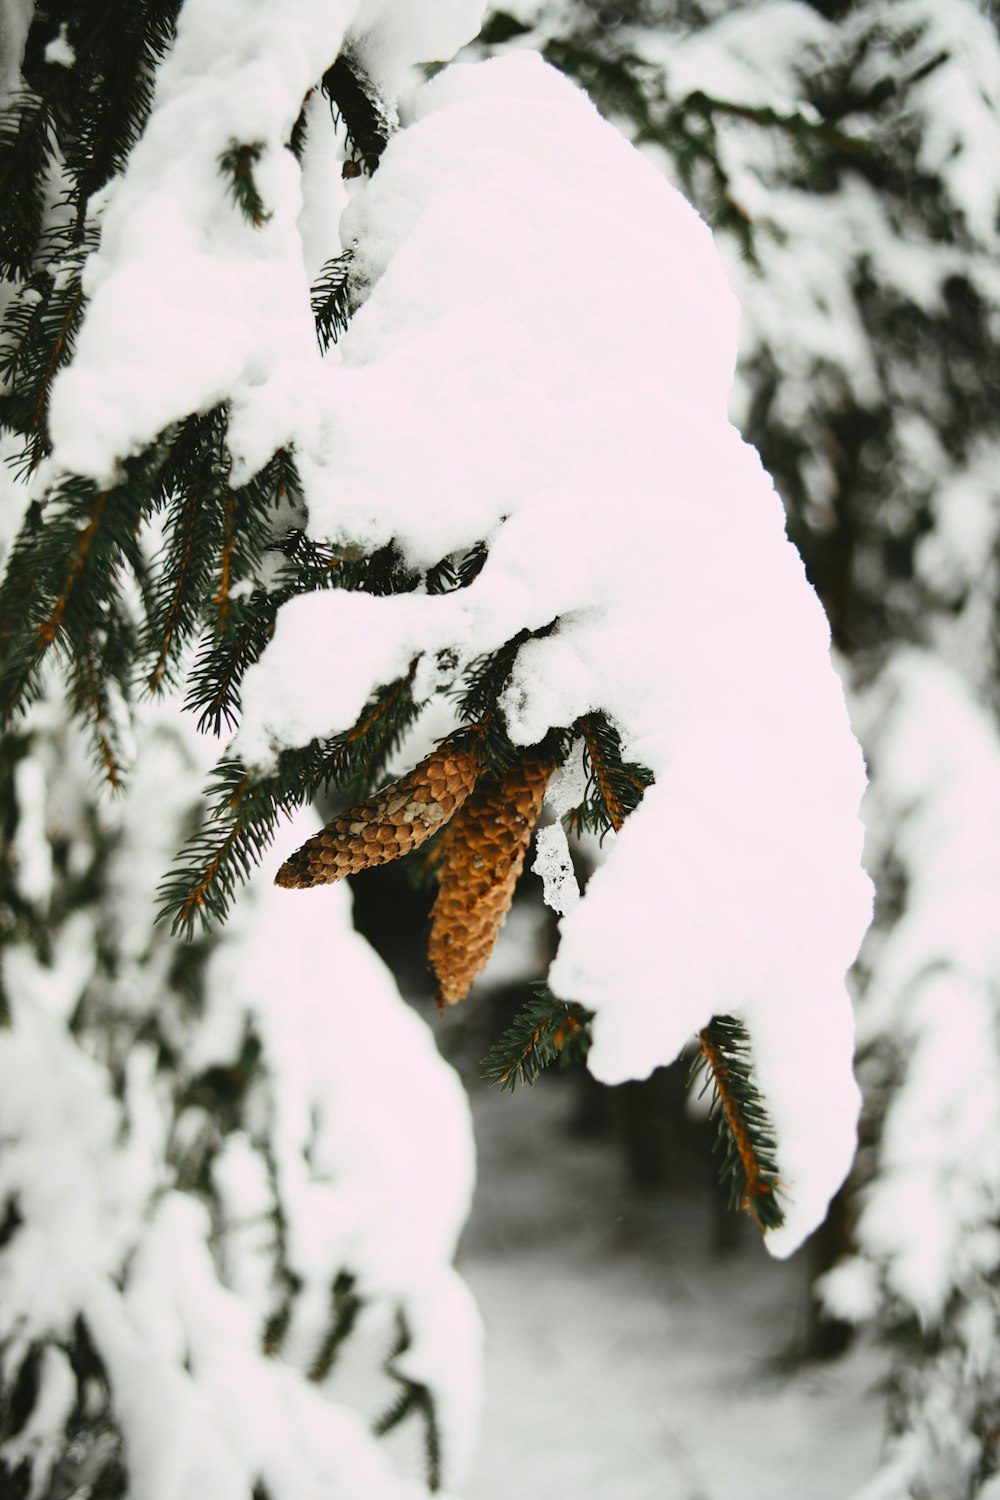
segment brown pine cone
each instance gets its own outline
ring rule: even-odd
[[[406,855],[443,826],[464,803],[476,782],[477,762],[475,752],[442,745],[400,780],[338,816],[292,854],[276,873],[275,884],[290,888],[303,888],[330,882]]]
[[[439,1006],[462,1000],[488,961],[510,905],[555,761],[530,753],[500,777],[481,776],[474,792],[450,824],[441,844],[439,864],[439,890],[433,909],[427,959],[438,983]]]

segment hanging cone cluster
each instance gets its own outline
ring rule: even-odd
[[[274,883],[285,888],[305,888],[332,881],[405,856],[437,832],[465,802],[476,782],[478,763],[474,750],[459,750],[444,744],[407,775],[334,819],[290,856],[277,872]]]
[[[450,824],[442,842],[439,866],[439,890],[432,912],[428,959],[438,984],[439,1005],[454,1004],[465,997],[478,974],[485,967],[512,901],[513,893],[556,761],[528,754],[500,777],[482,776],[472,794]]]

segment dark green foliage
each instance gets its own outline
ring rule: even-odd
[[[325,352],[348,329],[350,317],[350,297],[349,276],[353,253],[350,249],[325,263],[311,292],[312,309],[320,348]]]
[[[13,1379],[5,1389],[3,1405],[0,1409],[0,1440],[5,1441],[21,1432],[36,1404],[39,1389],[42,1351],[40,1345],[33,1345],[28,1349]]]
[[[44,1488],[40,1490],[29,1458],[13,1468],[0,1456],[0,1493],[4,1500],[35,1494],[46,1500],[65,1500],[66,1496],[84,1494],[97,1500],[123,1500],[128,1488],[122,1437],[110,1412],[111,1394],[107,1373],[83,1319],[78,1317],[67,1339],[56,1344],[68,1360],[75,1382],[74,1401],[66,1420],[64,1446]],[[10,1349],[0,1339],[0,1446],[21,1431],[35,1410],[45,1344],[33,1343],[16,1369],[10,1367]]]
[[[336,1277],[331,1290],[331,1321],[327,1332],[308,1371],[308,1378],[317,1384],[323,1382],[332,1370],[342,1347],[350,1335],[364,1304],[355,1289],[355,1278],[350,1273],[342,1272]]]
[[[127,464],[124,481],[112,491],[101,491],[90,481],[69,477],[47,498],[44,510],[30,514],[16,544],[0,594],[0,644],[4,658],[0,681],[0,713],[11,714],[33,697],[44,657],[53,647],[67,668],[70,701],[75,713],[92,727],[99,762],[111,785],[119,786],[121,757],[118,741],[119,705],[130,697],[133,662],[138,648],[136,624],[122,590],[123,569],[133,549],[135,532],[152,503],[141,462]]]
[[[484,543],[479,543],[458,558],[446,558],[427,572],[426,584],[428,593],[435,594],[449,593],[469,586],[482,571],[488,556],[488,549]]]
[[[6,853],[0,861],[0,947],[8,943],[28,943],[43,963],[52,963],[54,944],[61,925],[70,914],[94,900],[99,888],[98,872],[109,845],[109,837],[96,810],[89,809],[80,829],[52,830],[48,847],[56,880],[48,902],[39,904],[24,895],[19,888],[14,861],[8,853],[15,845],[20,814],[16,780],[18,764],[33,753],[32,736],[9,733],[0,737],[0,846]],[[4,992],[3,967],[0,963],[0,1026],[10,1023],[10,1008]],[[85,847],[90,857],[80,860]]]
[[[454,743],[462,745],[467,734],[468,743],[474,744],[481,766],[494,775],[502,775],[524,752],[524,747],[515,745],[508,736],[500,699],[511,673],[520,647],[530,639],[547,636],[555,626],[554,622],[538,631],[523,630],[497,650],[473,660],[464,670],[460,682],[453,690],[461,718],[468,727],[466,732],[459,731]],[[457,563],[450,561],[435,570],[435,586],[441,591],[468,585],[484,565],[486,556],[485,548],[475,548]],[[573,736],[569,730],[552,730],[534,750],[540,755],[560,762],[568,752]]]
[[[162,916],[171,920],[173,932],[192,937],[200,924],[208,930],[213,921],[224,921],[240,883],[248,877],[271,845],[278,820],[332,786],[354,786],[376,782],[385,764],[420,708],[412,697],[410,678],[403,678],[373,697],[354,729],[325,741],[315,741],[301,750],[282,752],[274,774],[254,782],[241,762],[224,758],[214,770],[208,793],[208,818],[178,856],[178,862],[160,889]]]
[[[417,1413],[423,1419],[427,1486],[432,1493],[439,1492],[442,1483],[441,1452],[440,1437],[431,1393],[425,1385],[413,1381],[400,1373],[395,1362],[411,1347],[412,1339],[404,1317],[401,1312],[397,1317],[397,1339],[385,1363],[385,1370],[400,1386],[398,1397],[372,1425],[376,1436],[383,1436],[396,1428],[412,1414]]]
[[[486,21],[479,35],[479,42],[485,46],[499,45],[529,32],[531,28],[506,12],[498,10],[493,12]]]
[[[329,100],[335,116],[342,124],[355,159],[369,175],[374,172],[391,134],[395,123],[378,93],[355,59],[341,53],[323,76],[321,88]]]
[[[220,173],[227,179],[227,191],[249,224],[256,228],[261,227],[271,216],[264,203],[256,183],[253,170],[263,151],[261,143],[243,144],[234,142],[219,158]]]
[[[178,1109],[201,1108],[210,1113],[216,1126],[223,1135],[242,1127],[245,1102],[248,1090],[262,1071],[263,1046],[252,1030],[246,1030],[239,1053],[230,1065],[215,1064],[193,1078],[178,1096]]]
[[[9,389],[0,400],[0,422],[24,438],[24,448],[17,469],[23,477],[33,470],[49,450],[46,416],[49,392],[56,374],[70,358],[83,310],[81,275],[84,258],[93,246],[93,237],[87,234],[79,247],[66,246],[64,234],[49,236],[50,248],[46,268],[29,277],[10,304],[0,339],[0,377]]]
[[[466,672],[461,687],[455,691],[460,714],[463,720],[476,726],[476,747],[483,765],[497,775],[514,763],[518,753],[506,732],[503,716],[498,710],[498,699],[509,677],[520,646],[532,636],[526,629],[496,651],[473,660]]]
[[[572,826],[578,830],[585,827],[603,834],[610,830],[620,829],[629,813],[637,806],[645,790],[653,781],[652,772],[637,763],[622,761],[620,735],[605,715],[595,713],[582,717],[575,725],[583,740],[587,788],[584,802],[571,817]]]
[[[50,176],[56,172],[57,153],[63,165],[61,182],[71,214],[72,232],[77,244],[84,236],[89,199],[121,168],[148,115],[155,67],[172,39],[179,0],[52,0],[37,9],[27,40],[23,70],[29,93],[12,101],[0,119],[0,222],[4,227],[0,250],[0,275],[27,279],[36,271]],[[75,51],[75,63],[71,69],[45,60],[46,46],[61,34]]]
[[[731,1016],[717,1016],[699,1035],[700,1050],[692,1066],[692,1080],[704,1072],[701,1092],[713,1088],[710,1116],[716,1121],[717,1135],[714,1149],[722,1154],[722,1182],[728,1185],[730,1208],[747,1210],[762,1231],[778,1227],[784,1222],[774,1136],[763,1099],[755,1085],[750,1037],[743,1024]]]
[[[10,1196],[0,1211],[0,1249],[7,1245],[24,1222],[16,1196]]]
[[[0,116],[0,222],[4,225],[0,241],[0,274],[6,279],[31,276],[36,246],[42,229],[46,172],[54,149],[54,130],[52,117],[43,100],[29,94],[11,100]]]
[[[570,1005],[553,996],[545,985],[535,985],[533,997],[521,1010],[515,1020],[482,1061],[482,1077],[506,1091],[513,1092],[518,1082],[528,1085],[534,1083],[541,1071],[557,1059],[562,1067],[584,1061],[590,1046],[592,1013],[577,1005]]]

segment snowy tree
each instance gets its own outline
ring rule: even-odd
[[[738,311],[710,232],[679,191],[558,70],[523,45],[420,78],[413,67],[452,58],[483,19],[473,0],[95,4],[39,7],[23,38],[23,87],[3,119],[5,532],[12,534],[0,604],[13,852],[5,872],[3,1119],[0,1274],[4,1297],[0,1463],[23,1494],[257,1495],[410,1494],[344,1404],[366,1406],[369,1386],[334,1367],[342,1345],[368,1340],[397,1395],[373,1422],[383,1432],[414,1411],[426,1427],[430,1487],[458,1482],[474,1425],[476,1316],[450,1262],[472,1179],[466,1122],[454,1082],[349,926],[338,878],[395,857],[423,860],[438,883],[428,954],[442,1006],[461,1000],[488,959],[545,798],[552,813],[537,862],[561,919],[558,956],[507,1070],[526,1072],[571,1040],[600,1079],[640,1078],[696,1041],[714,1086],[736,1194],[783,1256],[818,1225],[852,1163],[858,1107],[846,973],[871,918],[858,809],[865,773],[829,654],[829,629],[766,471],[727,418]],[[848,131],[770,100],[771,125],[812,159],[856,147]],[[607,857],[580,894],[567,840],[586,829],[604,836]],[[126,798],[95,805],[83,782],[81,735],[107,783]],[[330,793],[336,810],[321,831],[299,809]],[[200,803],[191,788],[208,746],[216,760]],[[793,359],[758,338],[756,369]],[[40,1255],[56,1268],[39,1296]]]
[[[522,5],[496,11],[482,34],[490,51],[532,46],[585,84],[607,115],[695,200],[714,227],[745,314],[733,411],[775,475],[811,578],[827,606],[869,766],[867,861],[880,891],[879,918],[858,968],[865,1149],[842,1218],[857,1221],[853,1252],[821,1285],[829,1311],[904,1339],[886,1465],[866,1497],[970,1496],[995,1492],[997,1187],[993,1141],[1000,1104],[998,969],[992,930],[992,821],[997,769],[997,345],[1000,67],[994,8],[972,3],[747,3],[742,4]]]

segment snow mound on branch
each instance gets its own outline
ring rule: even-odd
[[[469,660],[525,629],[556,628],[521,648],[504,698],[510,734],[525,745],[594,708],[608,711],[623,732],[626,754],[651,766],[657,780],[578,905],[566,915],[550,981],[556,992],[597,1011],[591,1069],[607,1082],[640,1076],[671,1060],[715,1012],[742,1015],[752,1033],[760,1083],[775,1123],[789,1221],[768,1243],[786,1254],[820,1221],[851,1160],[858,1096],[851,1072],[852,1019],[843,977],[870,919],[871,887],[861,869],[863,765],[829,655],[827,621],[785,534],[782,507],[756,455],[725,420],[739,317],[706,225],[566,80],[524,52],[479,66],[450,67],[416,97],[416,123],[391,141],[376,177],[352,200],[341,229],[370,292],[320,385],[300,394],[296,433],[314,536],[374,547],[394,539],[410,563],[422,566],[486,536],[492,545],[484,570],[461,594],[377,599],[335,592],[295,599],[280,612],[273,644],[246,680],[239,749],[251,763],[267,764],[277,747],[349,727],[371,691],[424,653],[417,686],[434,686],[438,650]]]
[[[449,57],[477,33],[484,0],[440,0],[419,7],[406,0],[283,0],[283,4],[246,6],[241,0],[186,0],[178,16],[176,42],[158,71],[153,111],[123,173],[104,193],[100,243],[85,270],[84,287],[89,300],[73,361],[54,381],[49,411],[55,468],[110,482],[122,458],[142,448],[170,423],[255,388],[277,362],[308,369],[319,361],[298,221],[302,205],[299,167],[286,145],[304,100],[346,44],[381,81],[394,87],[412,64]],[[235,144],[260,148],[253,174],[269,214],[265,223],[253,229],[228,197],[219,158]],[[337,192],[335,178],[323,190]]]

